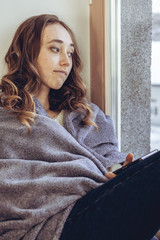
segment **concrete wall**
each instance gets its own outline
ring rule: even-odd
[[[31,16],[45,13],[56,14],[61,19],[65,21],[71,28],[75,33],[80,50],[80,53],[83,60],[84,70],[83,68],[82,76],[87,86],[88,92],[88,96],[90,96],[90,54],[89,31],[89,5],[88,0],[29,0],[25,1],[21,0],[2,0],[0,3],[0,78],[5,72],[4,62],[3,60],[6,52],[11,42],[14,33],[16,29],[22,21]]]
[[[121,32],[121,59],[122,66],[121,99],[121,145],[122,151],[126,152],[126,153],[130,152],[134,153],[135,157],[138,157],[144,154],[150,150],[150,90],[151,86],[150,81],[151,73],[150,75],[151,55],[151,35],[152,13],[152,0],[121,0],[121,21],[122,25]]]

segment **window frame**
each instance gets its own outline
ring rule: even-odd
[[[112,117],[114,123],[115,131],[119,144],[119,149],[121,149],[121,10],[121,0],[92,0],[90,3],[90,46],[91,80],[91,101],[98,105],[104,112]],[[95,43],[98,46],[95,50]]]

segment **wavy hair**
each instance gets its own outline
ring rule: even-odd
[[[32,130],[30,125],[34,120],[36,115],[35,112],[35,104],[31,94],[37,93],[40,86],[40,77],[36,65],[37,59],[40,51],[41,39],[44,28],[49,24],[54,24],[59,23],[67,30],[71,37],[74,44],[75,50],[73,54],[73,65],[70,73],[67,79],[63,85],[59,90],[50,89],[49,98],[50,110],[59,110],[65,109],[75,111],[81,111],[85,114],[81,124],[88,125],[92,125],[96,127],[96,125],[92,120],[92,109],[86,101],[86,88],[81,78],[80,73],[82,66],[76,41],[73,33],[71,29],[55,15],[44,14],[31,17],[22,23],[18,28],[14,36],[11,44],[6,54],[5,58],[8,68],[7,74],[2,77],[0,85],[1,94],[0,95],[0,104],[4,109],[8,110],[16,115],[19,121],[28,127],[29,132]]]

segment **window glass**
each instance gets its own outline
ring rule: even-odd
[[[152,54],[151,75],[151,150],[156,149],[154,148],[160,149],[160,5],[159,0],[152,0]]]

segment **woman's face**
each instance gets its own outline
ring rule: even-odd
[[[74,45],[72,40],[68,32],[63,26],[58,23],[54,24],[51,24],[46,26],[43,32],[40,50],[37,60],[37,67],[40,77],[41,82],[41,86],[40,90],[44,90],[45,89],[49,91],[51,87],[53,89],[58,89],[62,87],[63,84],[67,78],[72,68],[72,55],[74,51]]]

